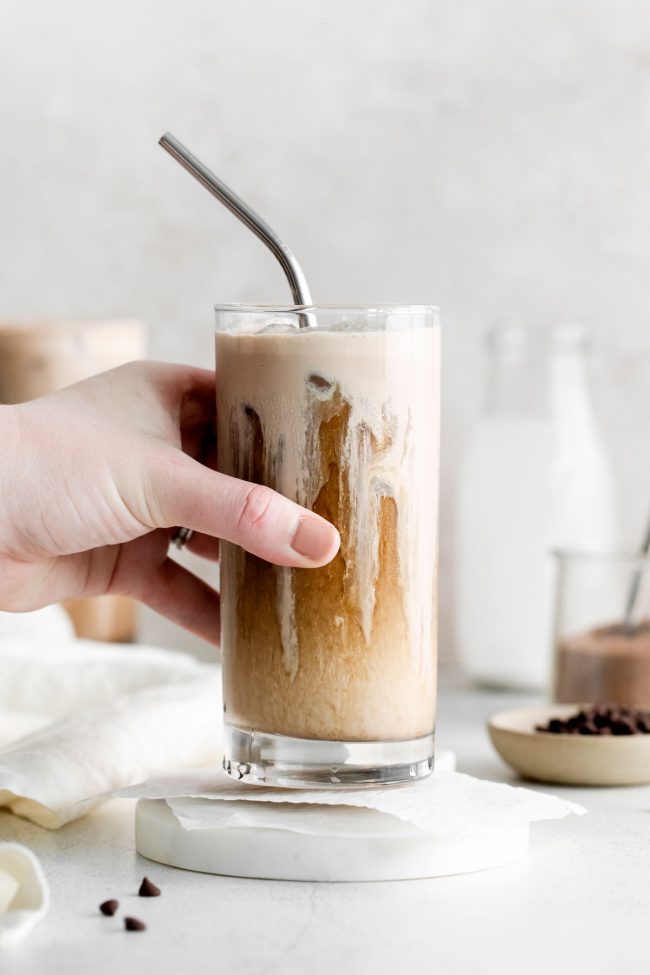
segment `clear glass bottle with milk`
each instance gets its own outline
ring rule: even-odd
[[[551,670],[553,601],[552,549],[593,543],[612,544],[617,540],[618,522],[614,480],[592,406],[587,365],[588,335],[582,326],[568,325],[540,333],[504,326],[493,329],[488,336],[489,370],[485,408],[468,450],[462,473],[457,512],[456,631],[461,661],[467,673],[481,683],[509,687],[538,688],[547,684]],[[599,598],[597,593],[585,593],[585,598]]]

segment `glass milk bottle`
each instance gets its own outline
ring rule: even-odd
[[[509,327],[496,327],[488,336],[489,369],[485,408],[470,445],[462,471],[457,516],[456,631],[461,661],[468,675],[482,683],[506,687],[541,688],[549,682],[552,650],[553,576],[551,550],[592,543],[613,544],[617,535],[617,513],[613,478],[592,407],[587,366],[588,336],[582,327],[570,325],[540,333]]]

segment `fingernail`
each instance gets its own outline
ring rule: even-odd
[[[292,549],[309,560],[317,562],[324,560],[332,549],[335,530],[332,525],[325,521],[317,518],[303,517],[299,522],[291,544]]]

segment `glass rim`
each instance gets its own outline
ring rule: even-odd
[[[322,310],[327,311],[362,311],[372,314],[378,314],[383,312],[402,313],[440,313],[440,306],[429,304],[405,304],[377,303],[368,305],[356,303],[341,304],[321,303],[315,303],[302,305],[290,304],[229,303],[220,303],[213,305],[215,312],[221,312],[262,313],[266,312],[277,313],[296,313]]]
[[[650,552],[645,554],[635,550],[622,547],[603,546],[594,545],[594,546],[581,548],[575,547],[563,547],[551,549],[551,554],[560,562],[576,561],[595,562],[603,561],[618,562],[633,566],[650,566]]]

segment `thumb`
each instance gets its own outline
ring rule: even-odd
[[[161,516],[159,527],[183,526],[239,545],[251,553],[278,565],[311,568],[328,564],[339,549],[340,539],[337,529],[323,518],[267,487],[238,479],[210,470],[179,451],[157,484],[157,507]]]

